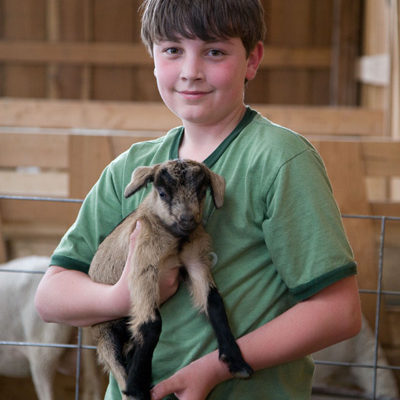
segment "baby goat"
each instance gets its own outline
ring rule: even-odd
[[[97,339],[99,358],[106,367],[112,371],[126,399],[143,400],[150,399],[151,374],[151,359],[161,331],[161,324],[158,280],[162,270],[179,266],[185,268],[188,282],[195,306],[208,315],[216,335],[219,348],[219,358],[227,364],[233,377],[248,378],[252,373],[252,369],[243,359],[239,348],[230,330],[222,299],[217,290],[210,271],[211,240],[201,224],[204,199],[208,188],[210,188],[215,207],[219,209],[223,204],[225,180],[200,163],[188,160],[174,160],[148,167],[139,167],[133,172],[131,181],[125,189],[125,197],[129,197],[149,182],[153,182],[153,188],[137,209],[124,220],[100,245],[91,264],[89,274],[94,281],[110,284],[114,284],[120,277],[128,255],[130,233],[135,229],[137,220],[141,221],[141,230],[136,239],[129,280],[131,299],[131,310],[129,318],[98,324],[92,328]]]

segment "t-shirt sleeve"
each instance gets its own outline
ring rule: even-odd
[[[90,263],[99,245],[112,230],[122,219],[121,204],[123,180],[112,162],[103,172],[99,179],[87,195],[81,207],[76,220],[63,237],[52,255],[50,265],[57,265],[65,268],[78,270],[87,273],[89,269]]]
[[[296,155],[281,166],[268,192],[267,199],[266,217],[263,226],[266,244],[271,254],[272,260],[278,272],[290,291],[298,301],[308,298],[336,281],[356,273],[356,266],[351,248],[349,244],[344,230],[340,213],[333,196],[332,191],[323,163],[315,149],[310,148]]]

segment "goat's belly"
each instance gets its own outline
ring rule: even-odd
[[[27,358],[17,348],[10,346],[4,346],[0,351],[0,361],[1,359],[0,368],[0,375],[11,377],[26,377],[30,375],[30,371],[29,362]]]

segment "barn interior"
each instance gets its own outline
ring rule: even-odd
[[[314,385],[313,399],[400,399],[400,43],[400,0],[263,0],[267,29],[264,57],[256,78],[246,89],[245,100],[269,119],[303,134],[319,151],[324,161],[358,265],[358,278],[363,313],[370,330],[363,339],[364,350],[345,359],[338,359],[339,351],[317,357],[317,368],[331,372]],[[161,103],[153,73],[153,61],[140,41],[140,0],[0,0],[0,263],[0,280],[7,275],[16,280],[31,274],[14,271],[5,263],[22,257],[35,256],[49,257],[64,233],[76,218],[81,202],[99,176],[104,167],[133,143],[161,136],[181,122]],[[0,327],[0,399],[53,400],[38,397],[30,375],[22,377],[3,372],[7,351],[20,351],[27,346],[16,337],[4,336]],[[105,387],[104,376],[97,383],[101,393],[87,389],[93,383],[84,371],[94,367],[92,358],[77,371],[81,357],[74,356],[72,371],[65,375],[57,372],[55,380],[56,399],[100,399]],[[84,333],[74,330],[70,343],[84,355],[93,351]],[[386,374],[395,385],[389,394],[383,382]],[[6,313],[0,304],[0,326],[7,326]],[[17,302],[20,294],[13,293]]]

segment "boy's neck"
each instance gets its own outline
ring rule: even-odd
[[[179,158],[190,159],[200,162],[202,162],[215,151],[222,142],[229,136],[239,123],[243,117],[246,111],[245,105],[235,116],[230,119],[221,123],[213,125],[200,125],[183,122],[184,129],[184,134],[179,149]]]

